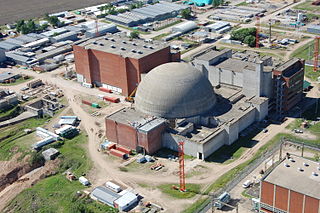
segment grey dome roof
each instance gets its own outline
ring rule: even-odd
[[[216,98],[212,86],[208,79],[199,71],[191,65],[185,63],[171,62],[159,66],[150,71],[142,80],[137,89],[135,100],[135,106],[138,111],[148,114],[168,118],[185,118],[203,114],[211,110],[215,106]]]

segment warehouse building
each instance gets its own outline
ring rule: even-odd
[[[208,25],[204,27],[206,31],[210,32],[219,33],[221,34],[226,32],[230,30],[231,28],[231,26],[229,22],[224,22],[220,21],[222,22],[217,22],[213,24]]]
[[[263,120],[268,113],[268,99],[263,97],[256,96],[250,97],[246,97],[239,88],[232,86],[222,86],[218,89],[214,90],[209,80],[198,70],[189,64],[173,62],[161,65],[155,68],[146,75],[138,87],[136,95],[134,108],[126,108],[116,112],[106,117],[106,138],[111,141],[138,151],[152,154],[161,148],[166,148],[177,151],[179,141],[185,141],[185,153],[203,160],[209,156],[224,144],[229,145],[238,139],[240,133],[254,122]]]
[[[114,22],[119,24],[124,25],[131,27],[154,21],[159,21],[167,19],[176,17],[181,11],[182,10],[189,8],[189,6],[172,3],[162,1],[153,5],[149,5],[145,7],[133,9],[132,11],[116,15],[110,15],[106,16],[106,20]]]
[[[87,85],[92,85],[101,86],[107,88],[124,95],[128,95],[135,90],[143,75],[148,72],[153,68],[161,64],[173,61],[180,61],[180,52],[172,53],[170,50],[170,46],[161,42],[155,42],[149,43],[143,40],[137,39],[132,40],[120,33],[117,34],[110,35],[89,40],[80,44],[73,46],[75,59],[75,64],[78,82]]]
[[[311,33],[320,34],[320,25],[309,25],[307,28],[307,32]]]
[[[260,202],[259,206],[261,212],[270,213],[285,213],[289,212],[296,213],[318,213],[320,210],[320,170],[319,163],[305,158],[293,155],[286,158],[273,169],[265,175],[260,184]]]

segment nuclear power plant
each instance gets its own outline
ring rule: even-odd
[[[224,144],[229,145],[237,140],[241,131],[245,129],[253,123],[257,121],[261,121],[268,115],[268,98],[256,96],[246,97],[243,93],[241,88],[230,85],[222,85],[214,88],[207,77],[199,70],[190,64],[185,63],[171,62],[159,66],[151,70],[142,80],[137,89],[135,100],[135,104],[131,107],[122,109],[106,117],[106,137],[111,141],[124,146],[151,154],[162,148],[167,148],[177,151],[179,141],[185,141],[185,153],[203,160],[209,156]]]

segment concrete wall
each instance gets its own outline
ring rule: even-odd
[[[239,127],[237,128],[239,128],[239,132],[241,132],[242,131],[255,122],[256,109],[254,108],[250,109],[246,110],[248,111],[244,111],[247,113],[241,117],[238,122]]]
[[[228,135],[226,131],[224,130],[222,130],[217,134],[209,141],[203,144],[203,154],[204,158],[206,158],[208,157],[214,152],[218,149],[225,144],[226,141],[228,141]]]

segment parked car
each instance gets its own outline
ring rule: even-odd
[[[25,87],[21,88],[21,91],[25,91],[29,89],[29,87]]]
[[[263,131],[263,133],[267,133],[268,131],[268,129],[264,128]]]
[[[252,185],[252,181],[250,180],[246,180],[242,185],[243,188],[247,188],[251,186]]]
[[[299,129],[294,129],[294,132],[297,133],[303,133],[303,131]]]

